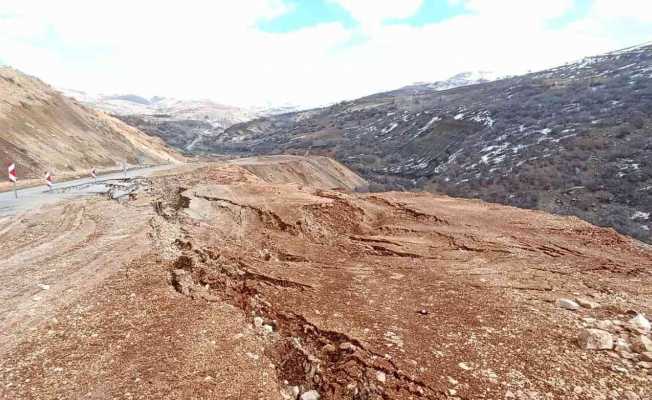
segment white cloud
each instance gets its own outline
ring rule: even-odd
[[[340,23],[321,24],[289,33],[265,33],[256,28],[256,22],[289,12],[289,5],[279,0],[219,1],[212,2],[197,0],[171,1],[139,0],[89,1],[1,0],[0,5],[0,58],[55,85],[96,92],[131,92],[143,95],[159,95],[191,98],[206,97],[233,104],[294,103],[317,105],[398,87],[416,81],[434,81],[465,70],[480,69],[512,73],[552,66],[588,55],[640,43],[652,38],[650,4],[641,0],[620,0],[616,8],[611,0],[594,0],[587,16],[565,27],[551,27],[548,22],[569,10],[570,0],[527,1],[523,0],[450,0],[462,3],[470,13],[426,26],[382,25],[383,20],[408,17],[418,11],[422,0],[380,1],[336,0],[361,22],[360,28],[346,28]]]
[[[603,19],[628,19],[648,22],[652,22],[652,3],[648,0],[621,0],[617,1],[609,0],[594,0],[592,11],[592,16]]]
[[[514,19],[514,22],[523,21],[544,20],[560,16],[571,9],[573,5],[573,0],[546,0],[544,1],[534,0],[456,0],[455,3],[461,3],[470,11],[483,16],[506,17],[518,17],[518,20]]]
[[[413,15],[418,11],[424,0],[330,0],[331,2],[336,3],[344,8],[357,20],[364,26],[376,26],[388,19],[402,19],[407,18]]]

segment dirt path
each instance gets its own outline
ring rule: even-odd
[[[472,201],[410,193],[356,194],[322,188],[339,172],[312,177],[319,188],[307,186],[295,167],[281,167],[270,158],[261,163],[223,163],[153,178],[127,201],[79,200],[1,222],[0,239],[21,240],[33,250],[23,253],[5,245],[0,250],[12,264],[3,274],[2,328],[14,332],[0,344],[5,351],[0,360],[0,398],[180,399],[296,399],[294,392],[316,391],[325,399],[646,399],[652,388],[652,377],[642,354],[634,350],[590,351],[577,346],[582,329],[610,324],[612,338],[633,344],[640,335],[627,324],[634,311],[652,316],[652,248],[579,220]],[[569,311],[557,305],[560,298],[583,299],[595,306]],[[35,295],[50,304],[46,309],[36,307]],[[51,285],[47,291],[34,285],[43,282]]]

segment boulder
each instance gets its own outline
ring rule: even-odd
[[[609,350],[613,348],[613,339],[612,335],[608,332],[603,330],[597,329],[586,329],[581,332],[578,338],[578,343],[581,348],[588,350]]]

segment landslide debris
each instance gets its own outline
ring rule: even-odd
[[[77,398],[91,392],[91,397],[263,399],[534,399],[561,398],[578,399],[645,398],[652,388],[647,322],[652,314],[651,272],[652,251],[647,245],[577,219],[424,193],[362,193],[313,187],[292,180],[274,181],[243,166],[223,163],[153,178],[119,206],[128,208],[150,204],[151,248],[75,304],[58,311],[49,328],[56,334],[27,337],[0,361],[0,394],[10,398]]]

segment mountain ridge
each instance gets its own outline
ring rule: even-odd
[[[373,182],[387,188],[423,189],[462,197],[477,197],[488,201],[578,216],[598,225],[614,227],[620,231],[651,243],[652,224],[632,216],[651,212],[652,166],[646,154],[652,150],[652,139],[648,133],[652,125],[652,45],[643,45],[582,59],[577,62],[533,73],[439,91],[425,85],[410,86],[322,108],[259,119],[230,127],[220,136],[201,143],[201,151],[236,154],[315,153],[333,156]]]

